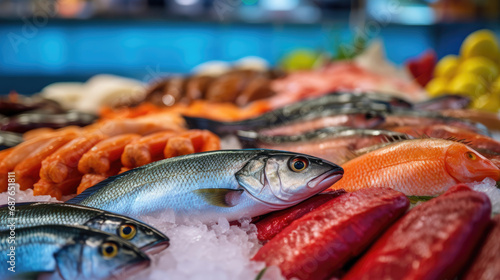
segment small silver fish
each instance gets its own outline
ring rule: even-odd
[[[165,249],[169,244],[169,239],[164,234],[152,227],[137,220],[98,209],[77,205],[61,203],[25,203],[16,205],[14,215],[11,215],[10,209],[6,206],[0,207],[0,221],[7,221],[15,217],[16,228],[31,227],[41,225],[81,225],[113,234],[127,240],[138,247],[149,252]],[[0,231],[9,229],[8,223],[0,223]]]
[[[107,279],[111,277],[122,279],[139,269],[143,269],[149,266],[150,261],[146,254],[130,243],[113,235],[86,227],[76,226],[48,225],[3,231],[0,233],[0,262],[4,268],[0,270],[0,279],[21,279],[35,276],[42,273],[51,273],[58,272],[61,277],[66,280],[83,279]]]
[[[316,157],[296,153],[268,150],[225,150],[194,154],[163,160],[146,165],[107,179],[67,202],[103,209],[124,215],[137,216],[160,212],[171,208],[179,219],[196,219],[205,222],[216,221],[220,216],[230,220],[236,220],[245,217],[253,217],[292,206],[328,188],[342,177],[344,169],[334,164]]]

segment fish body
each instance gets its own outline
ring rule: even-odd
[[[329,189],[343,189],[349,192],[364,188],[377,187],[389,187],[408,195],[425,196],[433,196],[441,194],[451,187],[459,183],[468,183],[482,180],[488,177],[492,178],[496,181],[500,179],[500,169],[487,159],[471,148],[461,143],[447,140],[429,139],[422,139],[406,140],[390,144],[352,159],[342,165],[345,171],[343,178]]]
[[[93,207],[125,215],[135,216],[161,212],[171,208],[179,219],[197,219],[204,222],[215,221],[221,216],[229,220],[235,220],[245,217],[253,217],[292,206],[327,188],[341,178],[343,171],[339,166],[315,157],[287,152],[268,150],[225,150],[187,155],[168,159],[152,163],[109,178],[67,202]]]
[[[0,207],[0,220],[7,221],[12,218],[15,218],[16,228],[23,228],[44,225],[80,225],[87,226],[93,229],[99,230],[116,235],[130,242],[139,248],[149,249],[158,246],[168,246],[169,239],[164,234],[152,227],[137,220],[131,218],[94,208],[64,203],[26,203],[26,204],[16,204],[14,215],[11,215],[11,211],[8,206]],[[9,229],[8,223],[2,223],[0,226],[0,231]]]
[[[370,129],[360,129],[345,127],[331,127],[299,135],[283,136],[270,136],[259,134],[255,132],[241,131],[237,133],[241,141],[246,147],[282,150],[311,155],[323,158],[332,162],[335,162],[340,164],[351,156],[352,152],[364,148],[383,143],[387,143],[395,139],[401,140],[404,139],[409,139],[406,134],[384,130]]]
[[[471,100],[469,97],[462,95],[457,95],[447,94],[449,95],[444,95],[425,101],[414,104],[413,108],[416,110],[434,111],[437,110],[455,110],[464,109],[470,104]]]
[[[308,121],[343,114],[375,112],[382,112],[391,109],[391,102],[404,104],[404,102],[388,97],[384,96],[383,100],[374,99],[370,99],[371,94],[358,95],[347,93],[337,93],[324,96],[318,98],[310,99],[286,106],[263,114],[255,118],[233,122],[220,122],[208,119],[184,116],[187,124],[191,128],[207,129],[219,135],[232,134],[239,130],[256,130],[268,127],[275,127],[297,122]],[[405,108],[409,107],[401,105]]]
[[[0,262],[9,267],[15,266],[12,270],[4,269],[0,270],[0,279],[21,279],[27,275],[35,275],[41,273],[52,273],[57,271],[64,280],[83,279],[106,279],[113,275],[122,274],[122,278],[134,267],[145,267],[149,265],[149,258],[132,244],[113,235],[85,227],[77,226],[47,225],[3,231],[0,232]],[[11,257],[7,254],[11,252],[15,253],[15,262],[10,264]],[[11,234],[15,231],[15,242],[9,242]],[[14,251],[10,247],[15,246]]]
[[[447,139],[455,139],[466,142],[469,145],[475,149],[485,149],[493,152],[500,153],[500,142],[499,142],[492,138],[476,132],[463,128],[440,124],[425,126],[414,126],[396,127],[391,130],[404,133],[414,137],[427,136],[434,138]]]
[[[384,129],[389,129],[400,126],[415,126],[426,125],[443,124],[457,127],[473,131],[484,135],[488,135],[490,134],[487,128],[483,124],[461,119],[445,116],[438,112],[430,111],[422,111],[396,108],[391,111],[388,111],[384,114],[385,118],[385,122],[378,127]]]

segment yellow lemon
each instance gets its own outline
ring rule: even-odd
[[[468,72],[464,72],[455,76],[449,83],[447,88],[448,92],[453,93],[466,95],[471,97],[476,98],[485,94],[486,92],[486,84],[485,80],[478,75],[473,73]]]
[[[474,100],[471,105],[472,108],[480,110],[485,111],[496,113],[499,111],[500,107],[500,97],[497,96],[492,94],[486,94]]]
[[[499,77],[492,83],[490,87],[490,91],[492,94],[497,96],[500,97],[500,77]]]
[[[461,46],[460,53],[463,58],[468,58],[472,57],[481,56],[491,59],[493,61],[497,61],[498,57],[500,56],[499,51],[499,45],[494,33],[489,30],[484,29],[471,33],[464,41]]]
[[[492,82],[494,80],[498,77],[499,71],[497,66],[494,62],[487,58],[483,57],[473,57],[467,59],[459,66],[458,71],[459,73],[466,72],[470,72],[476,74],[480,76],[488,82]]]
[[[431,80],[426,86],[426,90],[431,97],[436,97],[445,93],[446,93],[447,85],[449,82],[446,78],[442,77],[436,77]]]
[[[434,76],[437,77],[445,77],[450,78],[454,76],[459,64],[459,59],[457,56],[453,55],[448,55],[444,57],[437,63],[437,64],[434,71]]]
[[[291,52],[286,55],[281,61],[281,65],[284,69],[289,71],[302,70],[312,69],[318,58],[318,54],[313,51],[305,49],[299,49]]]

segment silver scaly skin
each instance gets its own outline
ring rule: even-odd
[[[158,246],[168,247],[169,238],[164,234],[152,227],[137,220],[98,209],[76,205],[61,203],[30,203],[26,204],[16,204],[14,216],[10,216],[11,212],[7,206],[0,207],[0,221],[10,221],[15,218],[16,228],[21,228],[42,225],[81,225],[113,234],[127,240],[136,246],[143,249],[149,249]],[[8,223],[0,223],[0,231],[8,230]]]
[[[205,222],[216,221],[220,216],[230,220],[236,220],[245,217],[253,217],[292,206],[328,188],[342,177],[343,169],[334,164],[315,157],[295,153],[269,150],[223,150],[182,156],[155,162],[108,179],[93,187],[68,202],[93,207],[125,215],[136,216],[160,212],[171,208],[179,219],[196,219]],[[292,170],[292,164],[302,168],[300,171]]]
[[[107,279],[111,277],[119,277],[124,280],[124,275],[131,273],[132,269],[144,268],[149,266],[149,258],[134,245],[113,235],[85,227],[81,227],[54,225],[48,225],[19,229],[15,229],[15,243],[9,243],[10,230],[0,232],[0,261],[6,269],[0,269],[0,279],[21,279],[25,277],[33,277],[40,273],[50,273],[57,272],[64,280],[83,279]],[[10,246],[15,246],[15,272],[9,271],[9,258]]]

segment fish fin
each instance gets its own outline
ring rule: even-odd
[[[229,123],[221,122],[209,119],[196,117],[192,117],[183,115],[183,117],[188,127],[192,129],[205,129],[210,131],[218,135],[219,136],[221,136],[234,133],[236,130],[232,130],[231,131]]]
[[[240,195],[242,194],[243,190],[241,189],[214,188],[209,188],[207,189],[199,189],[192,191],[196,194],[201,197],[207,202],[212,205],[220,207],[231,207],[235,206]]]
[[[444,140],[452,141],[463,144],[469,146],[473,143],[470,141],[465,140],[467,139],[461,139],[454,137],[449,137]]]
[[[384,141],[383,145],[384,144],[388,144],[392,143],[399,142],[412,139],[409,135],[402,133],[395,133],[388,135],[384,135],[383,139]]]
[[[65,202],[65,203],[72,204],[79,204],[85,199],[96,192],[114,181],[124,176],[128,175],[128,173],[135,172],[139,170],[144,168],[144,166],[142,166],[127,171],[117,175],[109,177],[93,186],[87,189],[78,195],[71,199]]]

